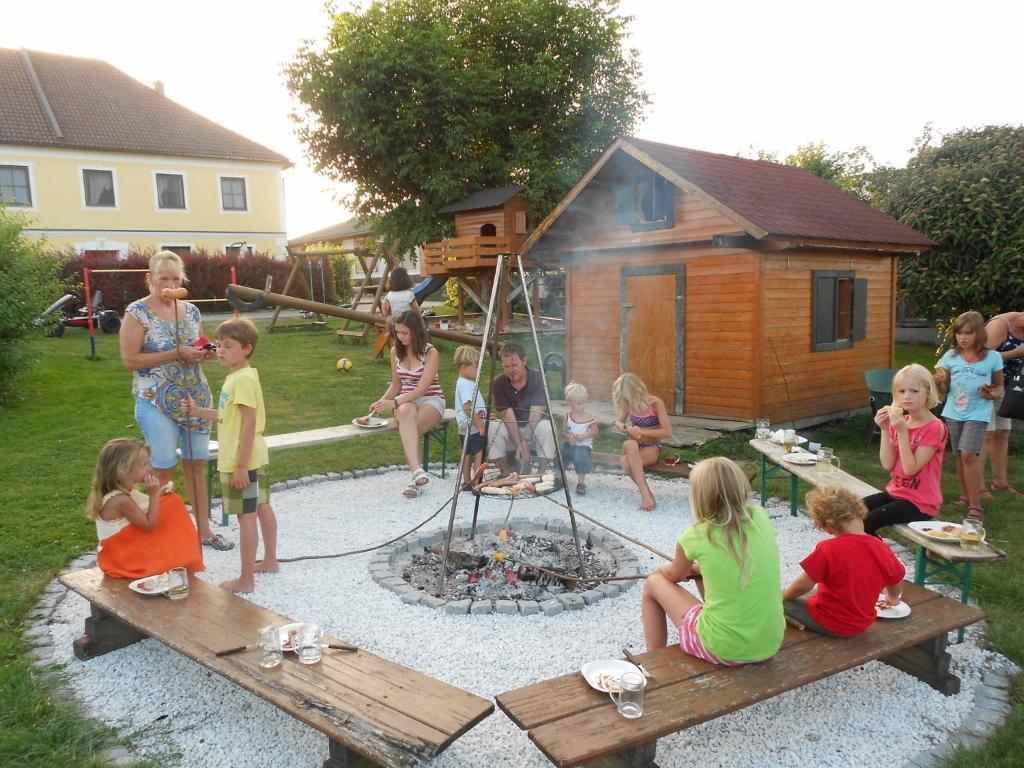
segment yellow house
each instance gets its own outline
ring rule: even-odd
[[[129,250],[168,248],[180,252],[201,248],[213,253],[243,248],[279,255],[286,254],[285,204],[282,174],[292,163],[285,157],[216,124],[165,97],[160,82],[152,89],[102,61],[26,50],[0,49],[0,201],[11,209],[24,211],[31,220],[26,234],[44,236],[54,249],[72,248],[79,253],[125,254]]]

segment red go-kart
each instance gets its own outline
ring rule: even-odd
[[[60,319],[48,332],[49,336],[60,337],[67,326],[88,328],[88,316],[87,309],[80,294],[74,293],[68,293],[48,307],[40,316],[40,320],[52,314],[58,314]],[[92,307],[93,323],[105,333],[111,334],[119,332],[121,325],[121,319],[116,311],[104,309],[102,291],[96,291],[93,295]]]

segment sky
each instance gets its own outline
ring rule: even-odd
[[[903,166],[927,123],[940,133],[990,124],[1024,124],[1019,41],[1024,5],[1003,0],[973,0],[967,3],[944,0],[860,0],[856,3],[734,0],[621,0],[620,12],[633,17],[627,45],[637,49],[651,103],[634,134],[641,138],[724,154],[750,153],[750,147],[787,154],[800,145],[824,140],[832,151],[865,146],[880,164]],[[289,0],[284,4],[253,0],[177,0],[173,2],[38,0],[3,4],[0,47],[47,51],[105,60],[143,83],[164,82],[166,96],[218,123],[289,157],[296,166],[285,173],[288,236],[295,237],[349,218],[341,198],[350,190],[315,173],[309,165],[288,114],[295,108],[281,71],[304,39],[323,40],[331,22],[322,0]]]

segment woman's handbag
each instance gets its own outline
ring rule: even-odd
[[[1015,419],[1024,419],[1024,367],[1004,383],[1004,397],[998,412],[999,417]]]

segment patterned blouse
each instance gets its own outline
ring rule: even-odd
[[[144,399],[152,403],[164,414],[179,424],[186,424],[186,418],[180,408],[187,380],[189,393],[200,407],[209,408],[212,403],[211,391],[201,364],[174,360],[157,366],[137,370],[133,372],[132,392],[135,397]],[[192,303],[184,302],[184,316],[179,318],[177,332],[173,321],[166,321],[155,314],[143,298],[127,306],[126,316],[131,316],[141,324],[146,332],[141,352],[161,352],[175,349],[178,344],[185,345],[191,344],[199,338],[201,318],[198,308]],[[205,433],[210,431],[210,423],[202,419],[187,420],[193,432]]]
[[[653,406],[653,397],[648,402],[648,411],[643,414],[629,413],[634,427],[641,429],[658,426],[660,424],[660,420],[656,411]],[[660,442],[648,442],[638,441],[638,447],[645,447],[652,446],[660,448]]]

